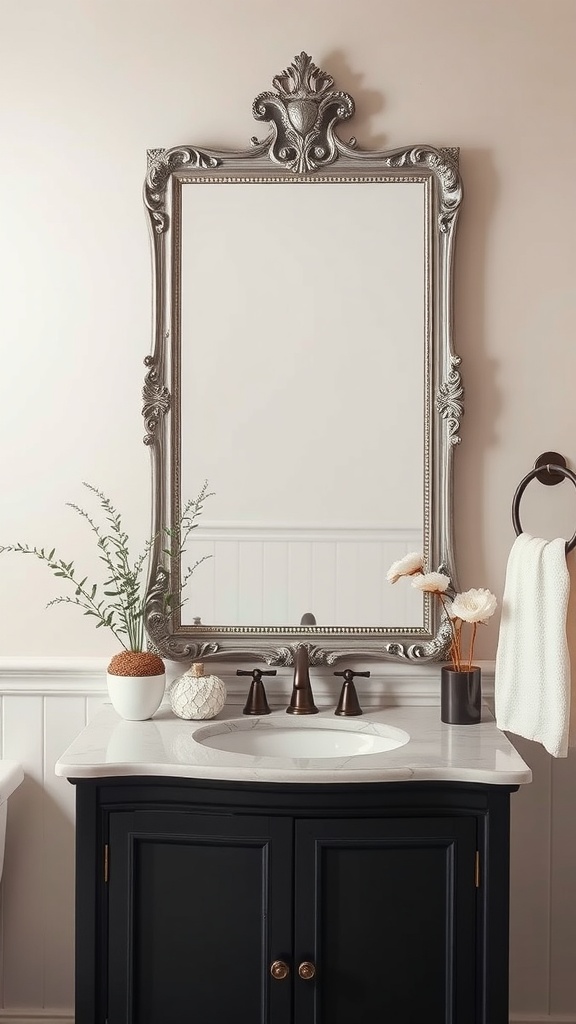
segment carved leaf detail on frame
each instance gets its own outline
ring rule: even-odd
[[[148,167],[144,187],[144,203],[150,213],[154,226],[154,230],[159,234],[163,233],[169,228],[169,218],[165,208],[166,190],[171,175],[174,171],[187,167],[207,169],[214,168],[220,165],[221,160],[196,148],[188,146],[182,146],[169,149],[151,149],[147,151]]]
[[[170,574],[164,566],[158,566],[154,579],[147,592],[145,611],[146,632],[153,647],[162,653],[164,657],[176,659],[201,659],[216,655],[220,649],[220,645],[216,642],[204,642],[196,643],[181,641],[173,635],[171,630],[170,615],[167,610],[168,598],[170,591]]]
[[[418,146],[396,151],[386,159],[387,165],[392,168],[397,168],[409,166],[418,167],[427,167],[435,173],[440,189],[440,208],[438,216],[438,228],[444,234],[448,233],[458,213],[462,198],[462,188],[460,176],[458,170],[458,161],[459,151],[457,147],[439,149],[423,146]]]
[[[144,361],[145,365],[151,367],[145,377],[142,393],[143,403],[142,413],[147,431],[144,437],[144,444],[149,445],[154,442],[160,418],[166,415],[170,408],[171,395],[168,389],[162,382],[159,368],[155,363],[152,356],[147,356]]]
[[[266,658],[267,664],[282,666],[289,666],[293,665],[296,652],[299,647],[305,647],[308,653],[308,657],[309,665],[314,667],[322,665],[330,665],[335,663],[337,659],[341,656],[340,652],[333,651],[329,651],[316,645],[305,643],[295,643],[295,644],[284,646],[274,649]]]
[[[436,401],[436,407],[439,414],[447,421],[448,437],[450,445],[457,445],[462,441],[459,435],[460,422],[464,412],[463,400],[464,396],[464,389],[460,373],[455,367],[459,365],[461,361],[460,357],[452,354],[451,359],[452,368],[448,374],[447,379],[439,386]]]

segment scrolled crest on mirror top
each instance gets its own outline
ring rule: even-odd
[[[256,120],[270,121],[273,133],[262,143],[253,138],[253,145],[269,150],[269,156],[276,163],[295,173],[309,173],[333,162],[338,156],[338,143],[333,130],[336,123],[353,117],[355,108],[354,101],[348,93],[333,90],[334,79],[317,67],[306,53],[302,52],[287,69],[273,79],[277,92],[262,92],[253,102],[253,115]]]
[[[287,69],[272,79],[277,92],[264,91],[255,98],[252,109],[254,119],[270,122],[272,130],[264,140],[251,139],[253,149],[250,155],[266,155],[273,162],[296,174],[314,173],[333,163],[340,157],[353,157],[355,161],[376,161],[390,169],[426,167],[436,175],[440,188],[439,229],[447,233],[462,201],[462,187],[458,169],[459,155],[458,147],[435,148],[427,146],[410,147],[381,153],[358,149],[356,140],[353,136],[346,145],[333,131],[337,123],[352,118],[356,109],[351,94],[331,88],[335,82],[331,76],[316,66],[308,54],[301,52]],[[144,188],[144,202],[149,211],[155,232],[160,234],[168,230],[169,220],[166,205],[166,191],[172,173],[186,168],[209,171],[221,167],[223,159],[215,153],[189,146],[179,146],[169,149],[151,149],[147,151],[148,167]]]

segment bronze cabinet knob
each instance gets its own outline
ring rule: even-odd
[[[309,980],[314,978],[316,971],[315,965],[311,962],[307,961],[303,961],[299,966],[298,971],[299,976],[304,980]]]
[[[284,980],[289,974],[289,967],[283,960],[275,960],[270,967],[270,973],[273,978],[277,980]]]

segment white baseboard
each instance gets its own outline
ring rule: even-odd
[[[0,1024],[74,1024],[74,1014],[50,1010],[8,1010],[0,1008]]]

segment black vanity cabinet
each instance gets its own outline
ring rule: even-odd
[[[290,822],[286,819],[256,818],[180,811],[138,810],[110,814],[108,918],[108,1007],[106,1017],[110,1024],[181,1024],[186,1021],[211,1022],[244,1021],[259,1024],[269,1020],[289,1024],[292,1010],[283,985],[271,978],[266,968],[270,950],[290,961],[292,902],[290,888],[292,841]]]
[[[508,852],[509,787],[451,783],[336,785],[239,784],[160,778],[77,780],[77,931],[76,1024],[391,1024],[507,1024]]]

